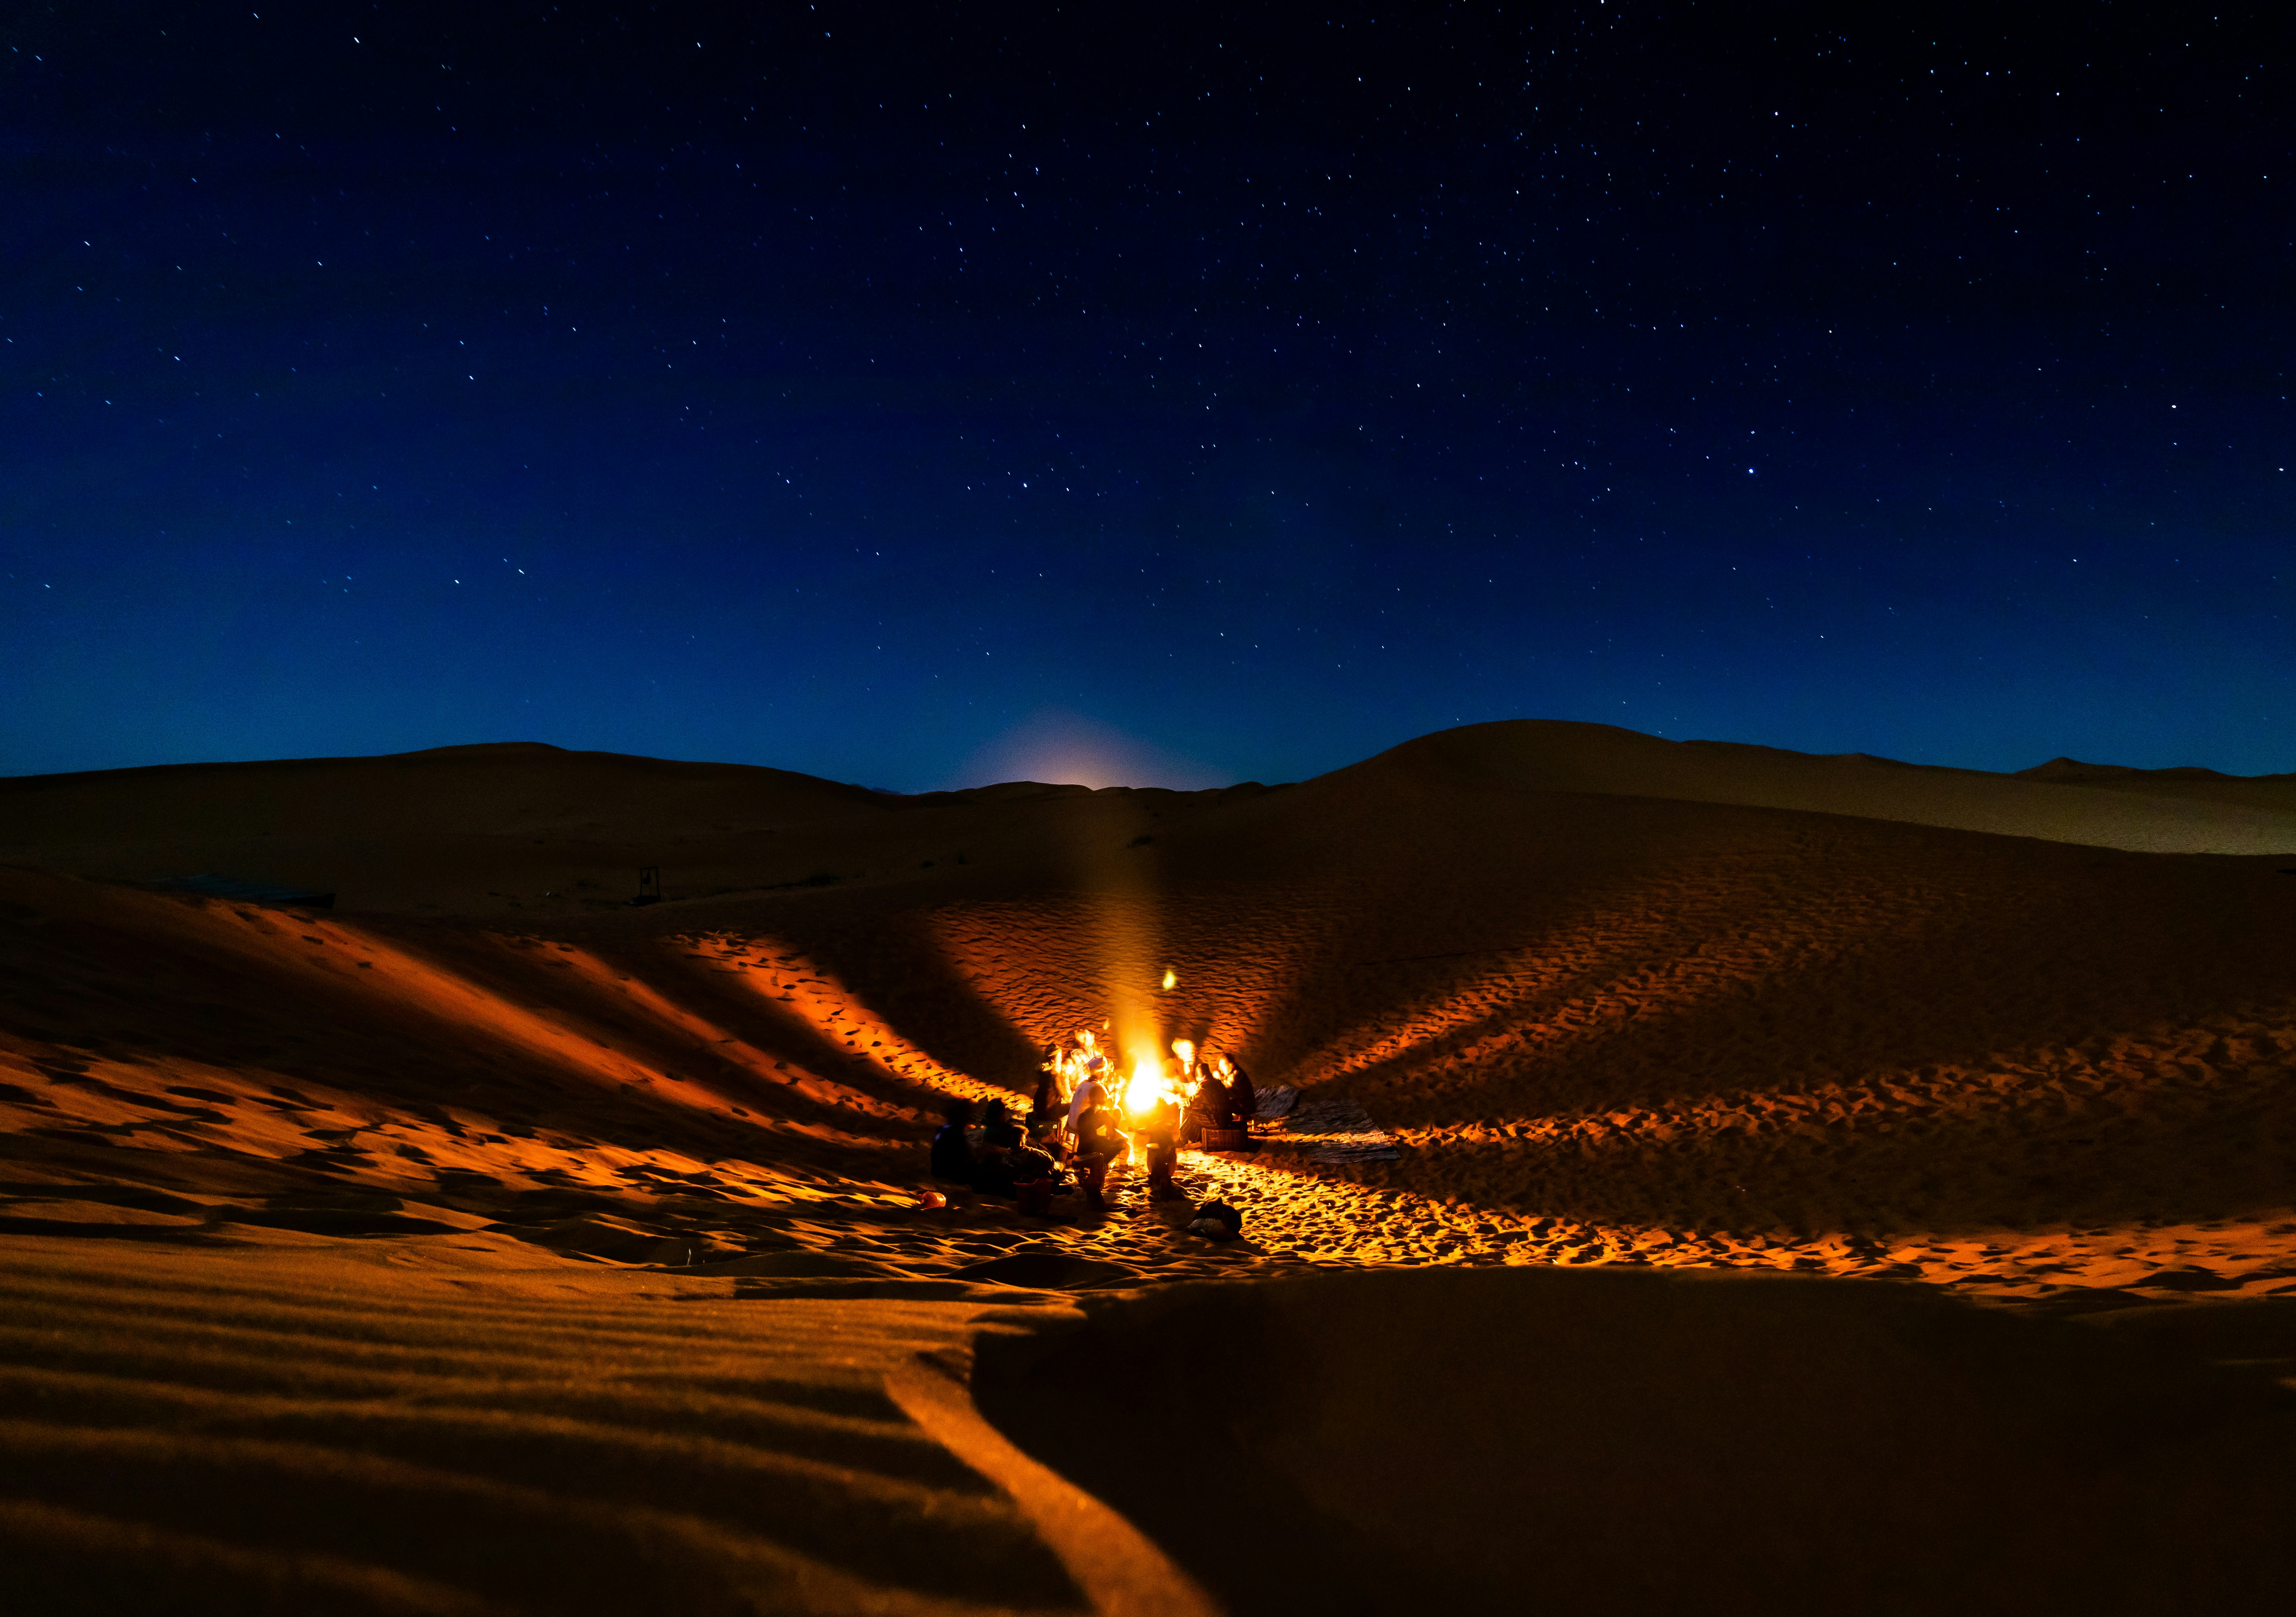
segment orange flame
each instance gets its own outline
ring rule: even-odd
[[[1152,1050],[1138,1055],[1126,1093],[1125,1102],[1127,1109],[1136,1116],[1145,1115],[1168,1098],[1169,1093],[1160,1061]]]

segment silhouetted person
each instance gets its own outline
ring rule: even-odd
[[[1045,1154],[1056,1164],[1069,1154],[1064,1139],[1064,1116],[1062,1108],[1056,1107],[1050,1110],[1036,1110],[1023,1120],[1022,1126],[1029,1146]]]
[[[1184,1136],[1191,1144],[1201,1139],[1203,1129],[1228,1127],[1233,1120],[1226,1088],[1212,1072],[1206,1068],[1188,1105],[1183,1129]]]
[[[1083,1189],[1088,1213],[1096,1217],[1107,1212],[1103,1192],[1105,1173],[1113,1158],[1125,1149],[1128,1141],[1119,1127],[1119,1119],[1115,1108],[1099,1098],[1095,1083],[1092,1100],[1077,1115],[1075,1131],[1078,1143],[1076,1164],[1078,1186]]]
[[[970,1184],[975,1165],[968,1135],[973,1113],[970,1102],[954,1098],[944,1105],[945,1123],[937,1131],[931,1144],[931,1172],[935,1179]]]
[[[1038,1117],[1047,1117],[1062,1107],[1064,1100],[1061,1072],[1061,1054],[1058,1045],[1047,1047],[1046,1058],[1042,1066],[1032,1105],[1033,1115]]]
[[[1094,1074],[1078,1084],[1068,1107],[1068,1125],[1072,1136],[1076,1135],[1078,1121],[1085,1111],[1090,1107],[1103,1104],[1106,1097],[1106,1090],[1098,1075]]]
[[[1062,1174],[1054,1156],[1023,1135],[1020,1141],[1005,1151],[1005,1172],[1021,1211],[1046,1217],[1051,1213],[1051,1196],[1059,1185]]]
[[[1142,1122],[1136,1139],[1145,1147],[1149,1172],[1149,1196],[1152,1200],[1185,1199],[1185,1194],[1174,1182],[1183,1120],[1180,1107],[1176,1098],[1160,1098]]]
[[[1247,1074],[1223,1056],[1218,1065],[1226,1082],[1229,1108],[1238,1126],[1248,1126],[1256,1115],[1258,1100],[1254,1085]]]
[[[971,1183],[981,1194],[996,1196],[1009,1196],[1014,1194],[1014,1164],[1012,1158],[1016,1148],[1021,1147],[1024,1137],[1019,1126],[1003,1120],[985,1127]]]

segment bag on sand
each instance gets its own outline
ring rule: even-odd
[[[1197,1217],[1188,1227],[1190,1232],[1210,1239],[1224,1240],[1235,1238],[1241,1234],[1242,1214],[1235,1209],[1224,1202],[1214,1201],[1202,1204],[1197,1210]]]

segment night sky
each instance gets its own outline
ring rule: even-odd
[[[1302,778],[1450,724],[1526,716],[1998,770],[2072,756],[2251,773],[2296,770],[2296,517],[2288,375],[2296,329],[2289,69],[2272,7],[2211,19],[2192,6],[1157,6],[58,4],[0,15],[0,773],[378,752],[497,739],[773,765],[907,791],[1021,776],[1185,785]]]

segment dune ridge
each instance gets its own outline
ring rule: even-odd
[[[1258,782],[1192,792],[1021,782],[903,796],[759,766],[696,764],[502,742],[378,757],[176,765],[50,776],[0,777],[0,862],[137,882],[209,870],[341,894],[343,904],[366,911],[500,915],[520,911],[566,916],[626,902],[638,865],[663,865],[677,898],[865,878],[856,865],[1000,857],[1068,824],[1083,800],[1154,813],[1206,811],[1267,795]],[[1708,741],[1677,742],[1597,723],[1519,720],[1437,731],[1306,784],[1337,787],[1390,775],[1456,793],[1590,793],[1839,814],[2142,852],[2296,856],[2296,778],[2228,778],[2197,770],[2136,771],[2060,759],[2013,775]]]
[[[2296,783],[2284,776],[2194,780],[2184,771],[2122,771],[2083,764],[2070,772],[2047,766],[2011,775],[1898,762],[1862,754],[1823,756],[1740,743],[1667,740],[1614,727],[1551,721],[1509,721],[1450,730],[1415,739],[1351,768],[1366,773],[1388,770],[1479,789],[1577,791],[1799,810],[2151,853],[2271,854],[2296,851]]]

